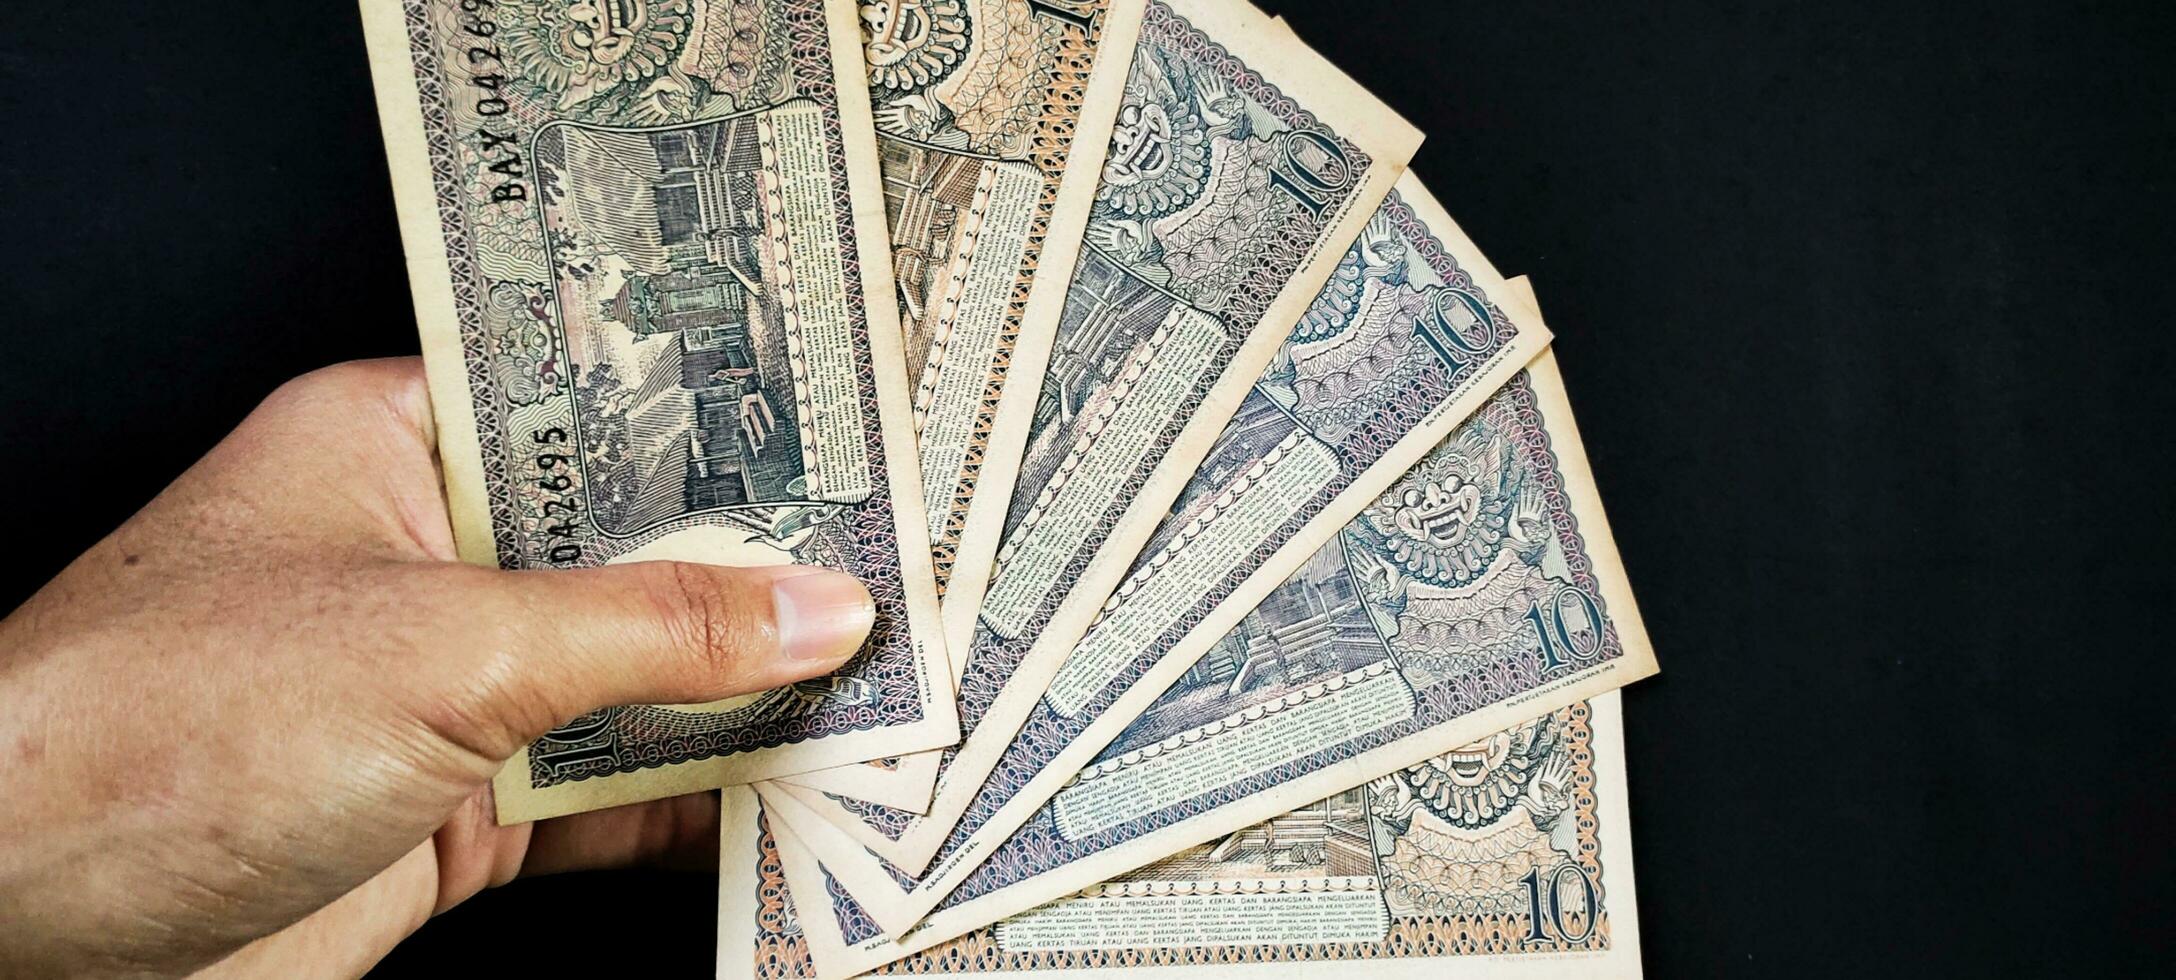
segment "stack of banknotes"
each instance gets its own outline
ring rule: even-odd
[[[1144,965],[1219,974],[1434,975],[1451,963],[1504,974],[1633,973],[1638,962],[1617,688],[1656,669],[1531,291],[1495,271],[1444,210],[1459,194],[1405,170],[1423,136],[1274,19],[1236,0],[364,0],[363,8],[462,556],[506,568],[568,568],[647,560],[824,565],[859,576],[878,603],[877,627],[863,651],[835,676],[714,704],[613,707],[571,720],[518,756],[495,783],[500,820],[521,821],[723,788],[717,965],[720,977],[1083,973]]]

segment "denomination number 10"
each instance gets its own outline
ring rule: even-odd
[[[1055,19],[1075,26],[1085,33],[1093,33],[1094,13],[1074,9],[1072,4],[1063,5],[1055,0],[1027,0],[1027,5],[1031,12]]]
[[[1599,916],[1598,898],[1593,883],[1582,866],[1564,863],[1545,876],[1537,868],[1519,880],[1525,888],[1529,903],[1530,929],[1523,942],[1538,943],[1551,941],[1550,932],[1566,943],[1580,943],[1593,936]],[[1579,932],[1575,935],[1566,927],[1561,900],[1567,873],[1574,878],[1583,898],[1584,915]],[[1545,921],[1550,928],[1544,929]]]
[[[1283,158],[1271,167],[1270,184],[1282,191],[1320,220],[1334,201],[1332,197],[1350,189],[1358,176],[1352,161],[1341,144],[1330,136],[1313,130],[1300,129],[1282,135]]]
[[[1553,671],[1567,663],[1584,664],[1600,654],[1603,643],[1603,626],[1601,613],[1595,600],[1584,591],[1576,588],[1565,588],[1557,591],[1546,616],[1540,604],[1530,606],[1525,618],[1534,625],[1541,642],[1544,659],[1543,672]],[[1572,598],[1586,621],[1588,632],[1575,637],[1566,618],[1566,598]]]

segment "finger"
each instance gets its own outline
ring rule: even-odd
[[[255,941],[196,976],[201,978],[360,976],[429,918],[489,888],[521,876],[627,867],[656,867],[672,870],[715,871],[719,806],[717,794],[709,792],[582,814],[533,824],[499,828],[490,818],[488,799],[477,795],[478,807],[463,809],[440,833],[358,887],[285,929]]]
[[[850,575],[810,567],[730,568],[678,562],[651,562],[573,571],[492,572],[445,565],[437,574],[462,577],[464,587],[434,602],[442,656],[425,657],[434,677],[424,689],[451,715],[428,718],[444,732],[481,739],[466,746],[503,756],[569,718],[611,704],[697,704],[760,691],[834,671],[861,648],[875,620],[875,607],[866,589]]]
[[[512,573],[501,577],[533,609],[549,609],[554,615],[530,635],[555,649],[535,677],[564,692],[556,711],[577,713],[610,704],[706,702],[767,689],[830,672],[859,650],[874,624],[875,608],[866,587],[849,575],[814,567],[729,568],[682,562],[650,562],[570,572]]]
[[[453,548],[437,466],[430,404],[421,359],[411,357],[345,363],[315,371],[282,385],[152,507],[182,508],[190,513],[178,526],[206,525],[217,535],[243,534],[258,550],[320,551],[328,540],[363,550],[394,550],[406,557],[451,558]]]
[[[346,362],[313,371],[287,382],[270,394],[236,430],[250,438],[293,432],[322,439],[326,434],[325,423],[338,421],[344,429],[368,430],[430,449],[435,447],[432,411],[422,358],[412,356]]]
[[[430,842],[424,842],[383,871],[346,894],[287,927],[256,940],[217,963],[193,975],[198,980],[238,980],[264,978],[361,976],[430,917],[437,888],[435,858]]]
[[[635,866],[714,871],[719,800],[716,793],[697,794],[584,813],[530,824],[497,825],[489,789],[475,794],[434,835],[438,873],[434,912],[442,912],[486,889],[523,876]]]
[[[537,822],[520,873],[524,876],[625,867],[657,867],[671,870],[716,871],[720,797],[715,793],[702,793]]]

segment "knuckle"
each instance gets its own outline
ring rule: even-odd
[[[413,359],[384,359],[343,362],[314,370],[283,383],[266,398],[259,411],[264,414],[279,417],[300,415],[309,416],[329,412],[352,414],[376,402],[401,402],[424,397],[422,375]]]
[[[769,626],[769,598],[752,596],[741,574],[689,563],[667,562],[654,575],[653,593],[660,597],[667,634],[674,647],[690,655],[687,662],[707,683],[729,682],[747,671],[750,661],[762,658],[775,643],[775,630]]]
[[[463,776],[487,775],[525,743],[551,729],[560,720],[549,698],[520,680],[521,658],[504,649],[490,652],[462,676],[420,693],[410,712],[437,744],[455,751],[448,761]]]
[[[293,410],[313,406],[350,394],[358,387],[361,379],[358,362],[345,362],[310,371],[287,381],[274,390],[265,402],[267,409]]]
[[[443,743],[460,750],[464,757],[491,762],[502,760],[522,744],[554,726],[571,706],[557,703],[551,685],[534,683],[531,649],[540,641],[538,612],[520,591],[500,588],[502,573],[475,566],[451,563],[410,570],[407,609],[422,613],[415,642],[420,651],[403,674],[420,684],[411,708],[414,714]],[[441,630],[447,623],[460,623],[456,642],[469,648],[449,657],[440,646],[448,637]]]

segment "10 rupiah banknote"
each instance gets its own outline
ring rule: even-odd
[[[1030,311],[1061,298],[1088,214],[1145,0],[860,0],[892,251],[929,519],[941,595],[951,576],[969,502],[992,468],[1003,471],[1009,453],[989,442],[999,402],[1010,384],[1023,380],[1031,391],[1041,375],[1014,355]],[[981,582],[970,568],[968,613]]]
[[[1428,762],[1450,749],[1653,672],[1653,656],[1596,497],[1554,359],[1546,353],[1348,523],[1184,673],[1146,679],[1140,689],[1162,691],[1129,728],[969,874],[911,932],[888,933],[856,897],[874,885],[849,881],[836,843],[821,843],[824,865],[784,860],[818,964],[825,977],[864,971],[1389,773],[1416,767],[1414,792],[1454,803],[1473,758]],[[797,841],[813,842],[807,822],[771,822]],[[807,906],[826,895],[828,915]]]
[[[969,505],[978,490],[1008,495],[1025,428],[997,423],[1006,390],[1018,384],[1032,397],[1047,359],[1053,317],[1041,312],[1062,299],[1088,214],[1145,0],[859,0],[898,294],[935,569],[949,648],[966,642],[989,567],[971,562],[956,593],[948,592]],[[892,806],[910,790],[921,797],[909,810],[926,808],[939,759],[929,754],[876,769],[867,766],[788,777],[793,784]]]
[[[1621,698],[1613,691],[1471,741],[1352,789],[1192,847],[1061,900],[911,957],[898,967],[908,972],[940,972],[942,963],[971,964],[962,973],[1032,972],[1041,977],[1087,978],[1118,968],[1181,967],[1190,977],[1341,977],[1362,964],[1374,977],[1434,978],[1448,969],[1490,978],[1635,977],[1640,974],[1638,919],[1626,799]],[[1532,289],[1523,278],[1506,282],[1506,290],[1534,310]]]
[[[857,575],[878,602],[878,624],[865,650],[835,677],[705,706],[614,706],[570,721],[519,754],[495,783],[501,821],[529,820],[947,744],[956,738],[896,319],[856,8],[850,0],[679,0],[575,5],[539,0],[365,0],[362,7],[437,421],[455,535],[464,560],[510,568],[567,568],[662,558],[732,565],[819,563]]]
[[[877,975],[968,976],[1014,974],[1063,980],[1109,977],[1122,970],[1225,980],[1367,976],[1432,980],[1452,972],[1492,980],[1637,977],[1640,973],[1638,914],[1626,797],[1621,704],[1612,692],[1489,735],[1412,767],[1197,845],[1060,900],[924,950],[874,971]],[[733,888],[730,874],[721,881],[717,976],[722,980],[797,980],[819,976],[796,893],[786,885],[781,848],[806,849],[754,816],[752,802],[742,798],[725,823],[720,855],[757,886]]]

